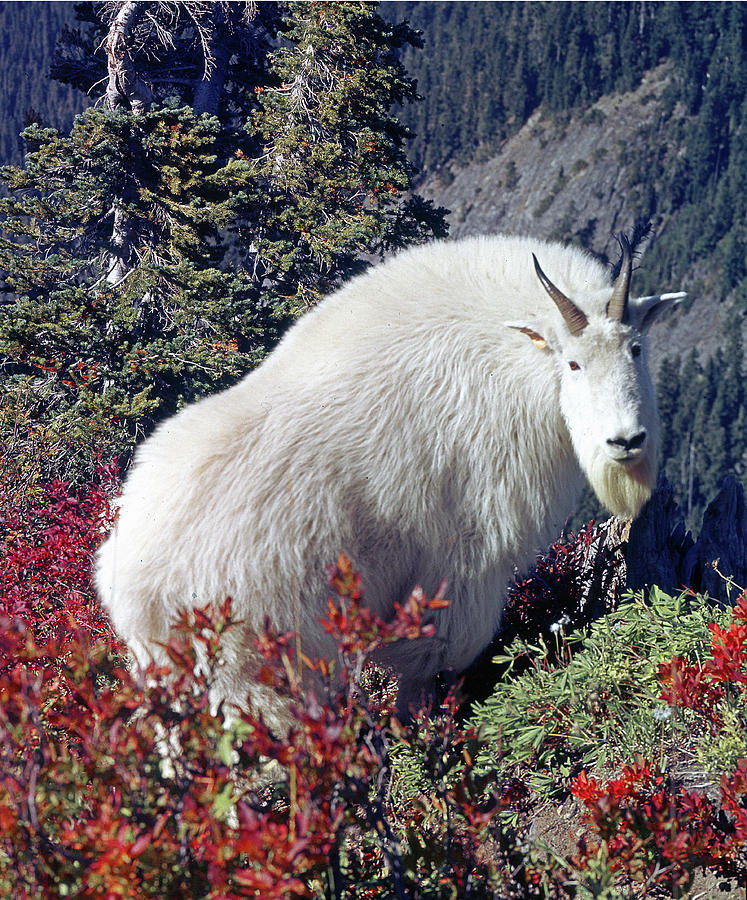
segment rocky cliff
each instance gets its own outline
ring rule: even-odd
[[[665,168],[683,151],[680,125],[685,115],[681,107],[668,104],[665,90],[673,74],[669,63],[648,72],[637,90],[624,94],[606,95],[581,113],[551,118],[539,109],[516,134],[506,140],[495,155],[463,167],[447,166],[426,178],[420,189],[423,194],[450,209],[451,235],[457,237],[480,233],[510,232],[581,243],[602,257],[617,260],[618,250],[613,233],[630,229],[641,209],[651,205],[651,198],[641,196],[640,170],[655,161]],[[665,239],[677,213],[655,203],[654,234],[643,250],[639,272],[634,281],[634,291],[645,293],[661,290],[687,290],[690,295],[684,309],[655,328],[651,339],[653,359],[696,346],[704,357],[710,355],[721,343],[732,303],[721,302],[710,286],[716,274],[710,269],[708,260],[693,259],[684,283],[652,283],[646,272],[646,254]]]

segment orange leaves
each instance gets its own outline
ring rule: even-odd
[[[339,555],[336,565],[328,567],[328,582],[338,595],[339,600],[329,598],[326,616],[320,620],[325,632],[333,636],[343,651],[348,654],[362,653],[368,655],[384,644],[403,639],[412,639],[432,635],[435,630],[434,624],[423,619],[427,610],[442,610],[450,604],[444,597],[447,582],[443,582],[436,595],[430,601],[418,586],[403,603],[394,603],[395,613],[392,619],[384,620],[362,604],[363,588],[360,575],[354,571],[352,563],[343,553]]]
[[[238,352],[238,341],[235,339],[230,339],[225,341],[217,341],[210,344],[211,348],[216,351],[224,355]]]
[[[362,580],[360,575],[354,571],[351,560],[344,554],[340,552],[336,565],[328,567],[328,583],[340,597],[346,597],[356,601],[362,599]]]

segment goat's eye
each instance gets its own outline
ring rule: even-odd
[[[633,343],[631,347],[631,353],[634,358],[640,356],[641,352],[641,345],[637,343]]]
[[[579,371],[581,367],[580,366],[576,361],[569,361],[569,366],[572,371]]]

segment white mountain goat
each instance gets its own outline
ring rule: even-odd
[[[335,651],[319,623],[329,595],[324,567],[345,551],[363,577],[365,603],[385,619],[417,583],[430,595],[446,577],[449,608],[433,612],[434,636],[393,644],[383,659],[400,673],[400,707],[404,712],[441,669],[464,670],[498,631],[507,582],[559,533],[579,494],[584,473],[604,505],[619,517],[635,517],[655,485],[657,417],[643,334],[656,316],[686,295],[680,293],[628,299],[633,252],[623,236],[621,270],[613,286],[608,269],[583,251],[531,239],[496,236],[433,244],[409,250],[354,279],[299,320],[265,362],[233,388],[192,405],[162,424],[139,449],[121,497],[117,526],[98,554],[97,585],[117,630],[140,662],[163,658],[157,642],[165,642],[179,611],[232,597],[234,614],[245,622],[226,644],[220,695],[231,704],[273,706],[266,689],[257,684],[253,636],[268,618],[279,631],[300,630],[303,652],[315,658]]]

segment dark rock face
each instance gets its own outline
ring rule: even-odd
[[[695,543],[690,533],[685,527],[680,509],[674,497],[672,487],[666,479],[662,479],[656,491],[638,518],[630,527],[626,551],[627,587],[632,590],[648,589],[655,584],[668,593],[678,592],[684,586],[690,586],[690,577],[686,560]]]
[[[690,552],[693,571],[692,578],[697,581],[699,590],[726,601],[733,601],[740,588],[747,588],[747,507],[743,486],[732,476],[726,476],[720,491],[705,511],[700,535],[694,548]]]
[[[695,540],[685,527],[681,513],[674,499],[671,486],[664,480],[637,520],[631,525],[626,551],[627,587],[636,590],[656,585],[670,593],[690,588],[726,603],[733,602],[740,589],[747,586],[747,505],[742,485],[732,476],[726,476],[719,492],[706,509],[699,537]]]

